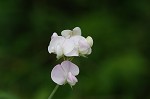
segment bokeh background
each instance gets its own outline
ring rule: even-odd
[[[86,58],[79,57],[72,61],[80,67],[80,75],[77,76],[79,82],[71,89],[69,85],[67,84],[59,88],[53,99],[150,99],[150,33],[150,3],[146,0],[80,0],[1,0],[0,3],[0,99],[47,99],[47,98],[55,86],[55,84],[50,77],[50,73],[53,67],[62,61],[56,61],[56,56],[48,53],[47,48],[49,44],[52,33],[57,32],[60,36],[60,32],[65,29],[72,29],[77,26],[81,28],[83,36],[87,37],[89,34],[94,40],[94,45],[92,48],[94,52]]]

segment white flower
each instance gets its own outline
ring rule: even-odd
[[[62,84],[68,83],[72,86],[73,86],[77,83],[75,82],[78,82],[77,78],[75,76],[79,74],[79,70],[78,66],[77,66],[71,62],[69,61],[63,61],[62,63],[57,65],[52,69],[51,76],[52,80],[59,85],[64,85]]]
[[[89,35],[86,39],[82,36],[81,35],[81,29],[79,27],[75,27],[72,31],[70,30],[63,30],[61,33],[62,36],[58,36],[57,33],[53,33],[53,34],[51,38],[50,45],[49,44],[48,49],[49,53],[53,53],[57,55],[57,58],[61,58],[63,55],[68,56],[76,56],[83,55],[81,56],[88,55],[91,53],[91,48],[93,44],[93,40]]]
[[[65,40],[65,38],[61,36],[58,36],[57,33],[53,33],[52,37],[51,38],[50,45],[48,47],[48,51],[49,53],[53,53],[57,55],[57,58],[60,58],[63,54],[63,52],[62,45]]]

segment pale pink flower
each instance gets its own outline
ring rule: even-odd
[[[77,83],[75,82],[78,82],[77,78],[74,76],[77,76],[79,74],[79,70],[78,66],[77,66],[71,62],[69,61],[63,61],[62,63],[57,65],[52,69],[51,73],[51,77],[53,81],[59,85],[64,85],[62,84],[68,83],[72,86],[73,86]]]

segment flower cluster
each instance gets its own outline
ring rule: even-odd
[[[85,56],[91,54],[92,50],[91,48],[93,44],[93,39],[89,36],[86,38],[85,39],[82,35],[81,37],[81,29],[78,27],[76,27],[72,30],[64,30],[61,32],[61,36],[57,36],[59,35],[57,33],[53,33],[52,37],[51,35],[51,40],[49,45],[48,48],[48,52],[56,54],[56,58],[59,59],[64,56],[66,57],[81,56]],[[56,65],[53,69],[51,73],[51,77],[53,81],[59,85],[64,85],[62,84],[68,83],[72,86],[76,84],[76,82],[78,82],[77,78],[75,76],[79,74],[79,70],[78,66],[77,66],[71,62],[67,60],[65,60],[60,64]]]
[[[82,56],[89,55],[91,52],[91,48],[93,44],[93,39],[89,36],[86,38],[85,39],[82,35],[81,37],[81,31],[79,27],[74,28],[71,32],[71,30],[63,30],[61,33],[62,36],[58,36],[57,33],[53,33],[53,34],[51,38],[50,45],[49,43],[48,49],[49,53],[53,53],[57,55],[57,59],[61,58],[63,56],[71,57],[72,56],[77,56],[81,55]]]

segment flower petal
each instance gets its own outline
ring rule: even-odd
[[[93,49],[89,48],[87,54],[87,55],[91,54],[92,50]]]
[[[93,45],[93,41],[92,37],[88,36],[86,39],[88,43],[92,48]]]
[[[73,36],[78,35],[80,36],[81,34],[81,29],[79,27],[75,27],[73,30],[73,35],[72,33]]]
[[[55,49],[55,51],[57,55],[57,57],[56,55],[57,59],[61,58],[63,54],[63,50],[61,46],[59,45],[61,44],[58,44]]]
[[[74,56],[70,54],[70,55],[68,54],[73,51],[75,46],[74,47],[74,42],[70,39],[66,39],[63,44],[63,51],[65,56],[67,56]]]
[[[67,56],[79,56],[79,52],[77,47],[75,46],[73,50],[70,52],[64,55]]]
[[[79,43],[79,52],[82,54],[87,54],[90,48],[90,45],[86,42],[88,41],[82,40],[80,40]]]
[[[54,46],[50,46],[49,44],[48,49],[48,51],[50,54],[55,52],[53,51],[55,50]]]
[[[65,84],[66,80],[66,77],[62,68],[61,65],[57,65],[52,69],[51,76],[52,80],[59,85],[61,85]]]
[[[68,74],[69,72],[73,73],[71,74],[75,76],[79,74],[79,70],[78,66],[69,61],[63,61],[61,64],[62,67],[65,73]]]
[[[72,35],[72,31],[70,30],[63,30],[61,33],[62,36],[66,38],[68,38]]]
[[[50,42],[49,46],[48,47],[48,52],[51,53],[55,53],[55,49],[58,44],[61,45],[62,45],[65,39],[63,38],[65,37],[57,36],[59,37],[54,37]]]
[[[72,74],[71,72],[68,73],[67,82],[72,86],[73,86],[77,83],[75,82],[78,82],[77,78],[73,75]]]
[[[55,31],[51,37],[51,39],[56,38],[54,37],[58,37],[58,35]]]

